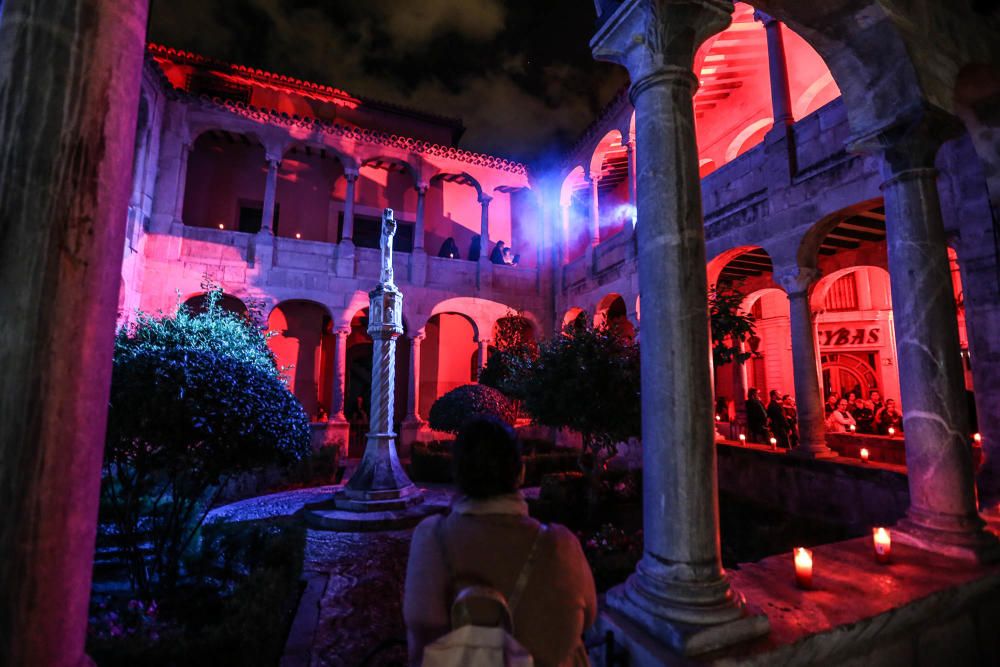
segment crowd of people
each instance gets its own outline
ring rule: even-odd
[[[855,432],[860,434],[879,435],[903,434],[902,415],[893,399],[883,400],[878,390],[872,390],[868,399],[862,399],[851,391],[846,397],[836,393],[829,394],[825,407],[827,431],[835,433]],[[770,390],[767,405],[761,400],[758,389],[750,388],[746,402],[747,440],[754,443],[767,444],[774,438],[776,447],[788,449],[798,445],[798,424],[796,404],[794,398],[777,390]]]
[[[769,443],[773,436],[775,446],[786,449],[795,447],[798,443],[798,426],[797,411],[794,399],[788,394],[783,395],[777,390],[770,390],[769,395],[769,403],[765,406],[761,400],[757,388],[750,388],[746,404],[748,440],[755,443]]]
[[[520,255],[513,253],[509,247],[502,241],[497,241],[492,250],[489,258],[491,263],[515,266],[519,263]],[[457,243],[453,237],[449,237],[443,242],[437,257],[452,259],[457,259],[461,257]],[[481,237],[477,235],[472,238],[468,255],[469,261],[478,261],[481,253]]]
[[[827,432],[853,432],[872,435],[884,435],[901,434],[903,430],[902,415],[893,399],[883,400],[878,390],[872,390],[868,399],[863,399],[854,392],[850,392],[845,396],[834,393],[829,394],[825,407]]]

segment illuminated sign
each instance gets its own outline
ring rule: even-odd
[[[880,344],[880,325],[871,327],[849,328],[843,327],[835,329],[819,330],[818,334],[820,347],[868,346]]]

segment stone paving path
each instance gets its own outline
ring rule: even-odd
[[[282,661],[282,667],[383,667],[406,664],[405,632],[401,607],[404,578],[412,530],[359,533],[337,532],[307,529],[303,576],[307,583]],[[249,521],[297,514],[305,504],[327,500],[340,486],[333,485],[286,491],[243,500],[214,509],[207,517],[207,522]],[[451,501],[453,490],[446,485],[425,486],[425,502],[446,507]],[[538,497],[536,488],[522,490],[529,497]]]
[[[346,667],[404,665],[406,661],[405,636],[401,606],[404,579],[412,530],[360,533],[309,530],[307,531],[303,575],[307,583],[281,667]],[[239,501],[215,509],[208,515],[207,522],[249,521],[297,514],[305,504],[326,500],[340,486],[325,486],[287,491]],[[448,486],[425,488],[425,502],[442,506],[449,505],[453,492]]]

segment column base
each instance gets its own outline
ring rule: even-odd
[[[655,603],[638,590],[634,580],[637,575],[632,575],[627,582],[608,591],[606,598],[607,610],[603,613],[616,633],[616,639],[627,646],[640,643],[649,651],[650,644],[665,644],[664,648],[684,656],[692,656],[720,649],[768,634],[771,626],[765,615],[747,610],[741,596],[735,596],[730,588],[722,601],[710,606],[696,603],[683,604],[676,601],[668,602],[662,600]],[[664,664],[662,658],[648,664]],[[728,582],[724,579],[720,582],[728,589]],[[718,584],[707,584],[713,588],[719,588]],[[641,658],[636,664],[646,664]],[[623,623],[622,615],[630,622]]]
[[[893,531],[893,538],[902,543],[924,550],[961,560],[984,564],[1000,562],[1000,541],[995,534],[986,528],[986,523],[978,514],[973,517],[932,516],[927,513],[911,508],[907,517],[898,522]]]

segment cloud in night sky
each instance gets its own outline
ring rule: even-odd
[[[150,40],[218,58],[335,86],[354,94],[462,119],[468,128],[461,146],[539,164],[568,147],[627,80],[623,69],[593,61],[587,44],[595,29],[592,4],[575,0],[351,0],[154,0],[150,26]]]

